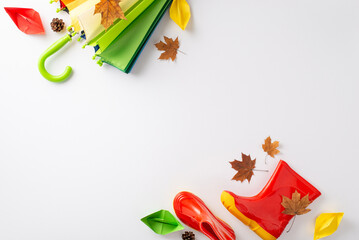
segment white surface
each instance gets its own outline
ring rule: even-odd
[[[359,0],[324,0],[226,1],[190,1],[193,17],[186,31],[181,30],[165,15],[142,53],[131,74],[127,75],[110,66],[99,67],[90,59],[94,52],[90,48],[83,50],[80,43],[74,42],[48,62],[49,71],[60,74],[66,65],[74,67],[74,73],[70,80],[62,84],[49,83],[39,75],[36,64],[39,54],[62,35],[50,31],[49,23],[56,15],[55,6],[39,0],[25,1],[1,1],[0,6],[32,7],[40,12],[46,29],[46,36],[28,36],[17,30],[4,10],[0,9],[0,24],[2,55],[0,62],[0,240],[50,240],[180,239],[180,232],[165,236],[157,236],[138,220],[142,217],[160,209],[172,209],[172,199],[180,190],[189,190],[201,197],[215,213],[234,228],[238,239],[254,240],[259,238],[227,211],[219,201],[221,191],[227,189],[243,195],[253,195],[261,189],[271,175],[257,172],[251,184],[229,181],[235,173],[228,162],[240,157],[240,152],[249,153],[258,159],[258,168],[265,168],[261,146],[263,139],[269,135],[281,142],[281,157],[324,194],[311,205],[312,212],[297,219],[291,232],[283,234],[281,239],[299,240],[312,239],[314,220],[318,213],[344,211],[345,215],[339,230],[329,239],[352,240],[359,235],[358,185],[359,127],[358,92],[359,82]],[[159,53],[153,45],[164,35],[171,37],[179,36],[182,52],[175,63],[158,61]],[[268,167],[273,170],[276,162],[271,161]],[[203,234],[197,233],[198,239],[206,239]],[[68,16],[59,15],[69,23]]]

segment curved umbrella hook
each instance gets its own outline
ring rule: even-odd
[[[45,62],[47,59],[49,57],[58,51],[72,39],[72,35],[68,34],[66,34],[66,35],[58,40],[49,47],[40,57],[38,63],[38,68],[42,76],[48,80],[52,82],[61,82],[65,80],[71,75],[72,69],[70,66],[67,66],[62,74],[56,76],[51,74],[46,70],[45,66]]]

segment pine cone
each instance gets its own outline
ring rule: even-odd
[[[182,239],[185,240],[195,240],[195,234],[191,231],[185,231],[184,235],[183,233],[182,235]]]
[[[51,23],[51,27],[54,32],[59,32],[63,30],[65,25],[64,21],[61,19],[57,18],[53,18],[53,19]]]

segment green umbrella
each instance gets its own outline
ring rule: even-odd
[[[59,50],[67,43],[71,41],[72,37],[78,34],[86,40],[86,44],[95,48],[95,57],[100,57],[98,62],[101,66],[103,62],[111,65],[126,73],[130,72],[142,50],[172,0],[123,0],[124,8],[124,12],[126,19],[118,19],[112,24],[110,28],[106,29],[99,25],[94,24],[96,15],[93,14],[94,5],[101,0],[63,0],[60,4],[68,10],[72,21],[72,32],[61,38],[46,50],[40,57],[38,65],[41,74],[50,81],[59,82],[66,80],[71,75],[72,69],[68,66],[62,74],[55,76],[49,73],[45,67],[45,60]]]

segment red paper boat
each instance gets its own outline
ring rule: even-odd
[[[42,22],[40,16],[38,12],[32,9],[28,8],[14,8],[4,7],[5,10],[19,29],[23,32],[27,34],[43,34],[45,33]]]

